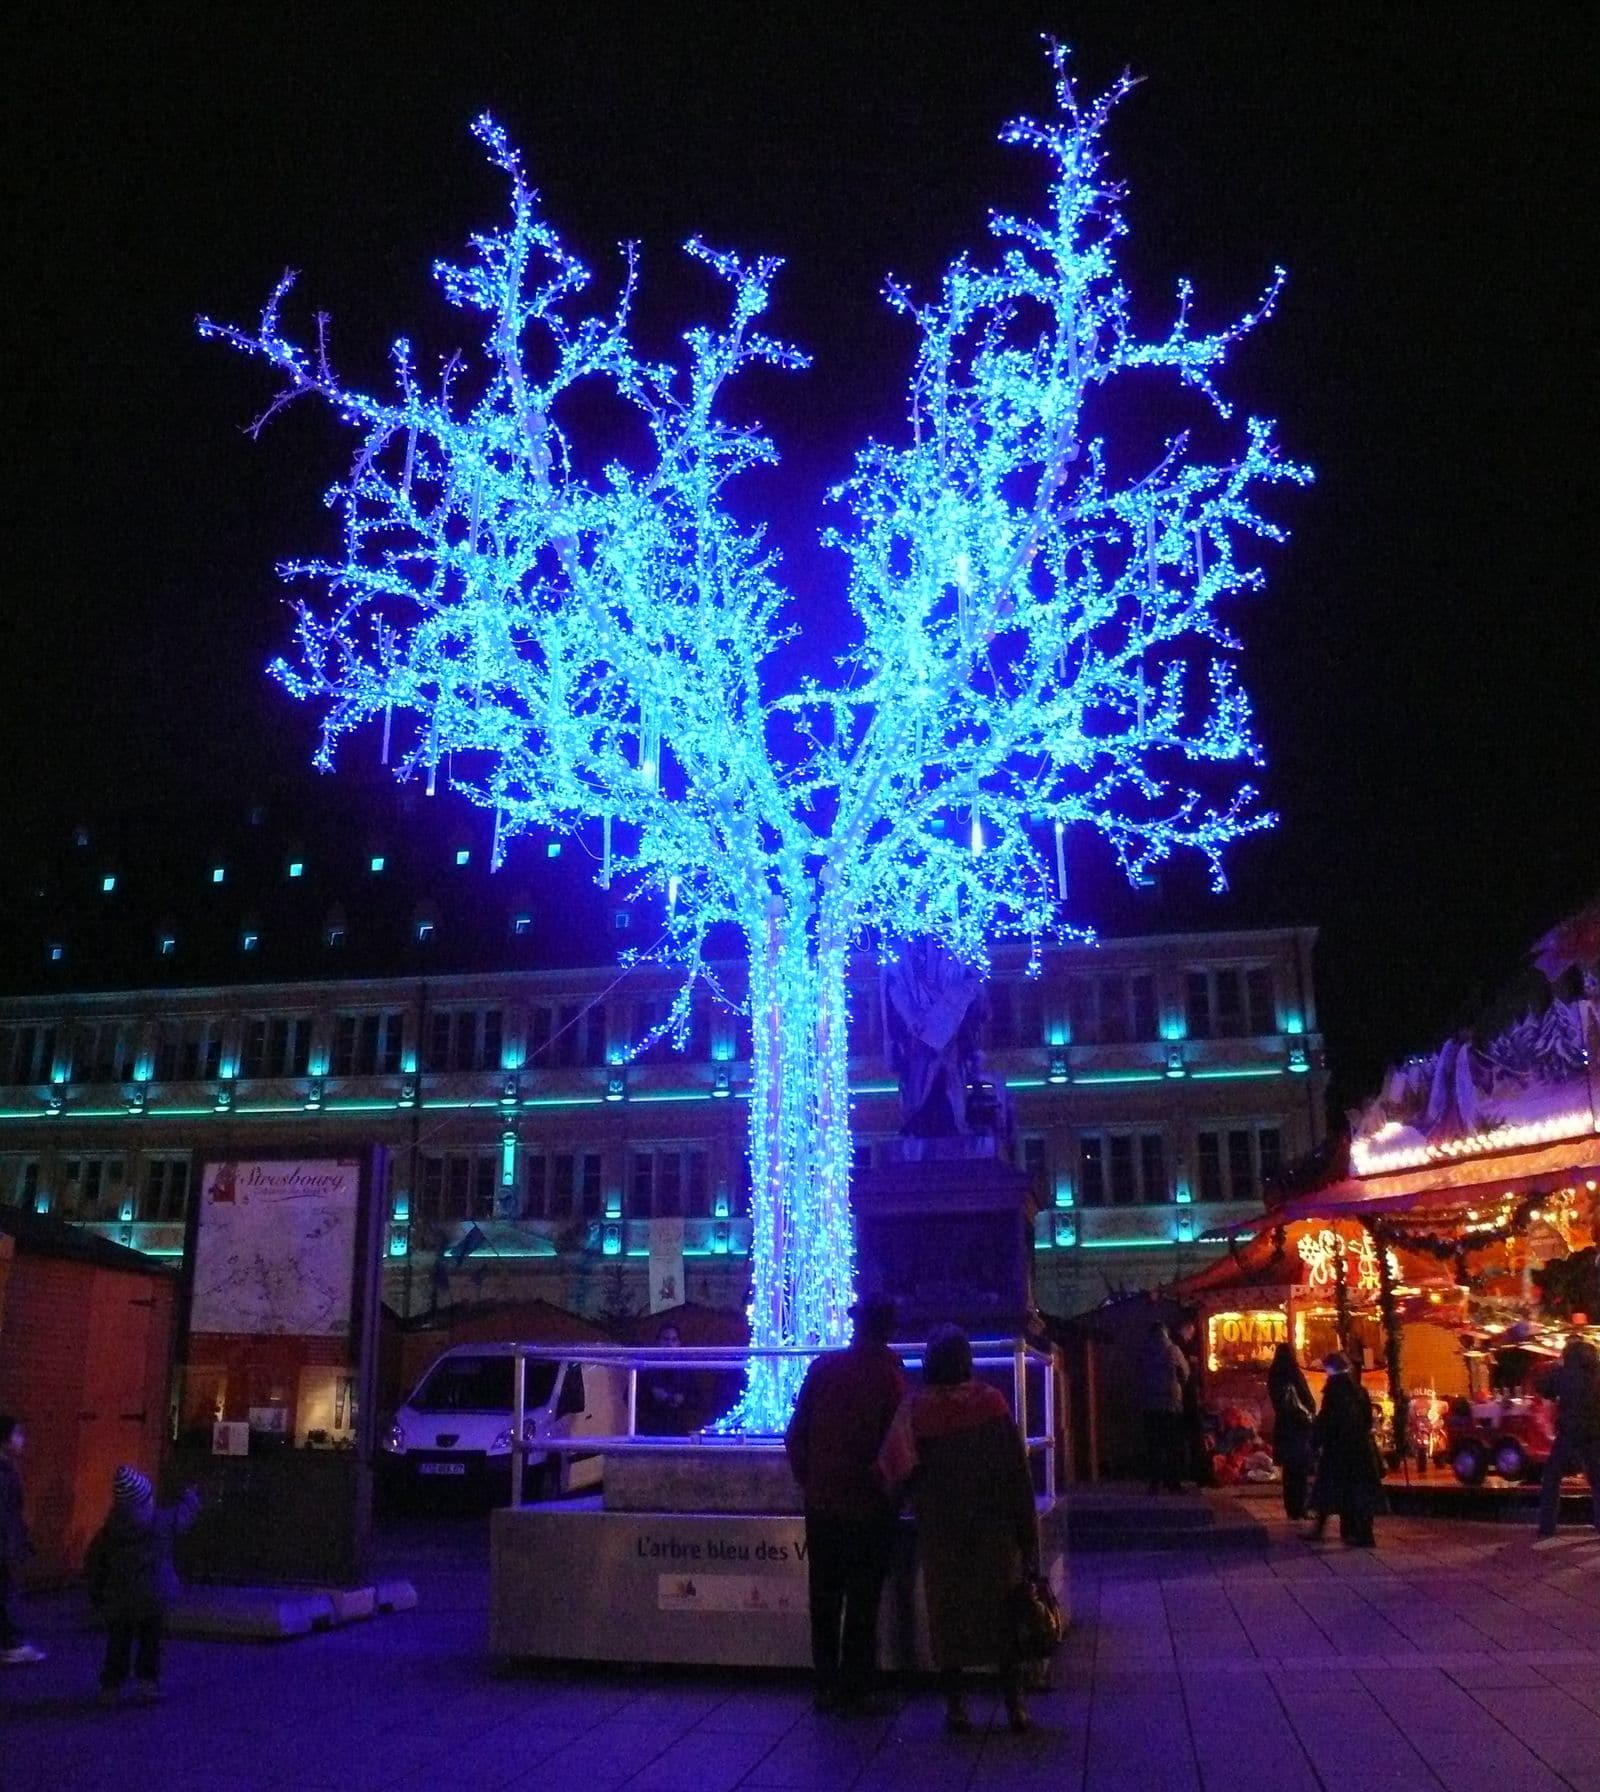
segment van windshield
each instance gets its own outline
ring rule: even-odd
[[[408,1403],[416,1410],[424,1412],[484,1411],[511,1412],[514,1398],[513,1357],[496,1355],[444,1358],[437,1363]],[[547,1404],[554,1386],[558,1364],[540,1360],[526,1364],[525,1401],[528,1410]]]

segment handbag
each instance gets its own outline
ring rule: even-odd
[[[1041,1574],[1032,1573],[1011,1590],[1010,1613],[1016,1655],[1023,1660],[1046,1659],[1061,1644],[1065,1630],[1065,1622],[1061,1608],[1049,1584]]]

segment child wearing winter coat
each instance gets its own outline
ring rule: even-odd
[[[160,1698],[160,1655],[167,1611],[180,1590],[173,1559],[174,1538],[191,1528],[199,1508],[198,1494],[188,1488],[175,1506],[158,1508],[150,1479],[133,1467],[123,1464],[114,1471],[112,1511],[90,1545],[85,1563],[90,1599],[105,1621],[108,1641],[100,1682],[102,1703],[117,1703],[132,1664],[136,1696],[148,1702]]]

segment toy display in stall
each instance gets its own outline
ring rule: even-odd
[[[1555,1443],[1556,1404],[1538,1393],[1538,1378],[1558,1363],[1567,1338],[1575,1334],[1600,1343],[1600,1326],[1589,1325],[1587,1313],[1576,1313],[1569,1327],[1527,1320],[1462,1334],[1462,1351],[1468,1370],[1471,1393],[1451,1401],[1445,1424],[1445,1450],[1454,1475],[1466,1485],[1479,1485],[1491,1473],[1506,1481],[1519,1482],[1539,1477]]]
[[[1279,1471],[1259,1430],[1260,1413],[1255,1407],[1232,1403],[1214,1413],[1215,1426],[1207,1430],[1214,1478],[1220,1487],[1245,1483],[1271,1483],[1279,1479]]]

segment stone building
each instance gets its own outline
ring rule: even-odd
[[[356,808],[346,789],[226,815],[147,820],[118,832],[80,826],[18,855],[0,909],[0,1197],[160,1256],[182,1256],[189,1203],[205,1161],[352,1156],[380,1144],[391,1154],[385,1297],[401,1313],[464,1299],[540,1298],[589,1316],[641,1310],[656,1276],[676,1277],[679,1297],[736,1309],[744,1304],[749,1236],[744,1149],[748,1024],[733,1008],[699,998],[683,1051],[662,1040],[634,1053],[663,1017],[676,984],[649,955],[660,921],[598,889],[581,841],[522,843],[509,870],[490,875],[481,821],[469,811],[389,795]],[[1024,948],[998,950],[978,1019],[982,1080],[999,1091],[998,1148],[1030,1173],[1039,1207],[1034,1243],[1039,1304],[1061,1314],[1092,1306],[1108,1289],[1167,1281],[1208,1259],[1202,1235],[1259,1206],[1262,1182],[1322,1139],[1325,1077],[1312,982],[1313,929],[1240,927],[1116,932],[1091,946],[1047,946],[1032,977]],[[853,969],[852,1085],[856,1163],[882,1162],[901,1123],[876,964],[864,956]]]

